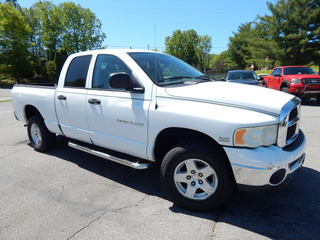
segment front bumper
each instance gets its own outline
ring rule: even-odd
[[[300,131],[298,138],[290,145],[284,148],[280,148],[276,146],[265,147],[261,147],[254,149],[224,147],[226,153],[231,164],[234,176],[240,190],[253,191],[260,191],[276,189],[284,186],[289,182],[302,166],[305,158],[306,139],[302,131]]]
[[[301,98],[311,98],[320,95],[320,84],[316,84],[312,83],[314,84],[305,84],[307,85],[301,84],[292,84],[289,89],[289,93],[293,94]]]

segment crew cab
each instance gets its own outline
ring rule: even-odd
[[[301,105],[300,99],[292,95],[264,88],[240,84],[211,81],[200,72],[182,61],[170,55],[148,51],[105,49],[78,53],[70,55],[63,66],[57,85],[15,85],[12,90],[12,100],[15,116],[20,121],[26,123],[30,144],[36,151],[44,152],[55,146],[56,135],[61,135],[69,139],[68,146],[136,169],[145,169],[159,163],[162,188],[169,199],[181,207],[198,211],[214,209],[223,204],[236,189],[251,191],[274,190],[285,186],[299,170],[305,159],[306,138],[300,129]]]
[[[316,98],[317,102],[320,103],[320,76],[311,68],[307,66],[283,66],[274,68],[270,76],[264,76],[262,80],[262,86],[274,89],[293,94],[301,98]]]

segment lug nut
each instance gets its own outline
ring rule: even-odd
[[[203,184],[203,181],[201,180],[199,180],[199,184]]]
[[[190,180],[191,178],[192,177],[188,175],[187,178],[187,180]]]
[[[201,173],[197,174],[200,176],[198,177],[203,177],[203,174]]]
[[[196,173],[195,170],[192,170],[191,173],[194,174]]]
[[[191,185],[194,186],[197,184],[193,181],[192,183],[191,181]]]

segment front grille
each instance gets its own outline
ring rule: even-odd
[[[289,117],[289,121],[290,121],[297,117],[298,115],[298,110],[296,106],[295,108],[293,108],[290,112]]]
[[[305,85],[308,84],[320,83],[320,78],[305,78],[307,79],[303,79],[303,82]]]
[[[298,137],[300,125],[300,118],[301,100],[298,98],[294,98],[285,105],[282,109],[280,114],[279,125],[277,144],[280,147],[284,147],[292,143]]]
[[[294,135],[296,131],[296,125],[294,125],[289,127],[288,126],[287,136],[286,137],[286,141],[290,140]]]

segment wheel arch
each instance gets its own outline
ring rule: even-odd
[[[290,88],[290,84],[288,80],[283,80],[280,86],[280,90],[284,87]]]
[[[268,81],[264,80],[262,82],[262,86],[268,87],[267,82]]]
[[[194,130],[185,128],[174,127],[170,128],[167,128],[161,131],[158,135],[155,142],[154,151],[154,156],[157,162],[161,162],[166,154],[175,146],[180,143],[188,141],[196,141],[200,144],[205,144],[205,145],[214,147],[220,151],[225,155],[226,159],[228,158],[222,146],[217,143],[213,138],[204,133]]]
[[[25,117],[28,122],[29,120],[32,116],[38,116],[42,118],[43,119],[42,115],[41,114],[37,108],[32,105],[26,105],[24,109]]]

